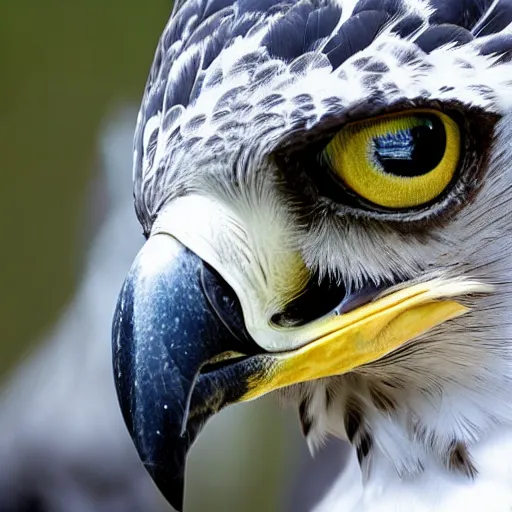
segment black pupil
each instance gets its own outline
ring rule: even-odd
[[[446,146],[446,133],[442,121],[436,116],[417,116],[418,125],[411,128],[406,128],[394,133],[392,132],[373,138],[374,158],[386,173],[404,177],[413,177],[426,174],[436,168],[443,158]]]

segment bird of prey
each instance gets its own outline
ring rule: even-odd
[[[225,406],[276,391],[297,408],[304,435],[313,450],[329,435],[350,441],[353,461],[321,505],[324,511],[396,511],[510,510],[512,503],[512,370],[511,366],[512,158],[512,2],[506,0],[188,0],[177,2],[158,45],[139,114],[134,147],[134,195],[136,211],[147,240],[133,264],[120,293],[113,321],[113,359],[117,392],[124,418],[143,463],[174,508],[183,507],[183,479],[186,453],[207,419]]]

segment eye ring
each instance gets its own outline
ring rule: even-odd
[[[364,201],[386,209],[403,209],[422,206],[434,200],[442,194],[453,180],[458,169],[461,155],[461,137],[458,125],[452,118],[441,112],[430,109],[416,109],[355,122],[345,125],[331,140],[323,150],[322,155],[334,177],[350,192]]]

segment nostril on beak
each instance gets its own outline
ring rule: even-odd
[[[272,316],[270,321],[275,325],[282,327],[299,327],[329,314],[334,315],[341,315],[371,302],[385,290],[396,284],[399,280],[395,281],[383,282],[378,285],[371,283],[367,283],[355,290],[347,291],[347,287],[341,282],[334,282],[326,278],[320,281],[317,276],[313,276],[302,294],[288,304],[284,310]]]
[[[321,317],[330,313],[343,302],[347,295],[347,290],[342,282],[334,282],[328,278],[320,279],[317,275],[313,275],[302,294],[288,304],[283,311],[275,314],[271,317],[271,322],[275,325],[283,327],[296,327],[304,325]]]

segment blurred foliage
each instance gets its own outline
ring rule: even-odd
[[[46,327],[53,323],[60,309],[72,293],[77,275],[76,231],[84,203],[84,192],[94,170],[98,128],[103,117],[113,103],[129,99],[139,102],[159,35],[168,18],[171,2],[164,0],[145,2],[138,0],[90,0],[83,2],[52,0],[2,0],[0,10],[0,144],[2,179],[0,213],[3,240],[0,253],[0,319],[2,330],[0,349],[0,374],[7,369],[26,349],[29,342]]]

